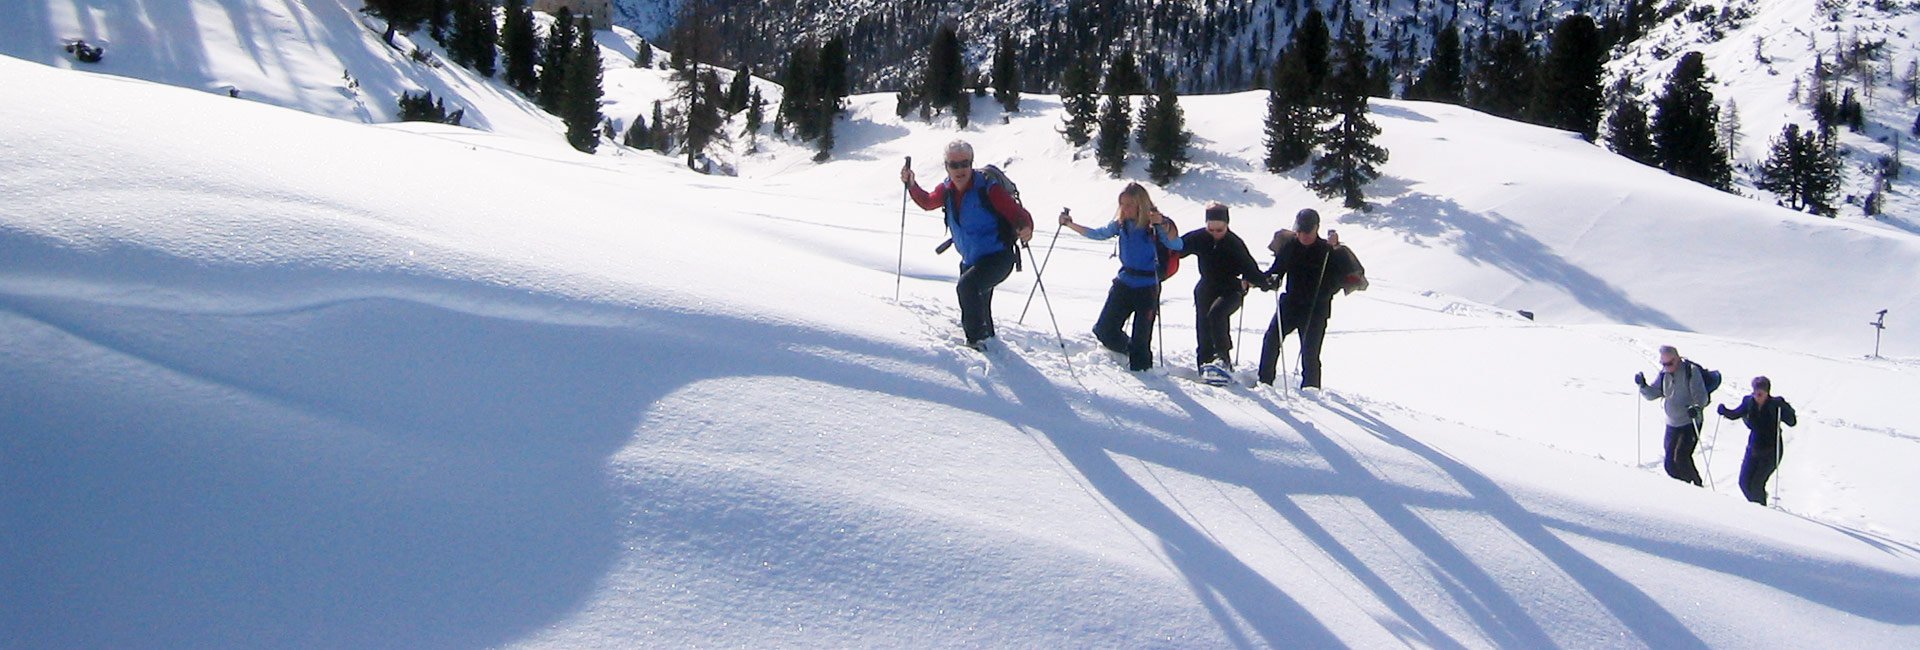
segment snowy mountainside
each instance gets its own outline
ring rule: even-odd
[[[761,178],[698,177],[665,157],[579,155],[559,143],[431,125],[361,125],[169,87],[1,60],[0,186],[0,540],[0,635],[21,647],[506,646],[524,647],[885,646],[1910,646],[1920,643],[1920,526],[1911,510],[1915,365],[1819,355],[1725,330],[1688,334],[1630,324],[1582,325],[1570,298],[1554,322],[1529,323],[1444,287],[1477,286],[1478,263],[1450,250],[1509,252],[1505,270],[1577,293],[1630,265],[1653,216],[1620,207],[1556,220],[1542,195],[1606,209],[1591,185],[1697,208],[1704,226],[1672,233],[1684,243],[1751,216],[1653,174],[1626,170],[1561,135],[1422,104],[1381,103],[1397,162],[1383,216],[1328,214],[1379,273],[1375,288],[1341,299],[1329,354],[1330,390],[1308,396],[1192,383],[1189,319],[1167,319],[1168,370],[1128,374],[1084,335],[1114,270],[1103,242],[1061,240],[1045,276],[1068,349],[1039,318],[1014,319],[1028,273],[1001,287],[1003,347],[984,356],[953,344],[952,257],[933,257],[938,220],[909,214],[904,281],[895,300],[899,158],[913,153],[924,178],[952,128],[892,120],[886,96],[855,97],[845,157],[815,166],[801,148],[769,146]],[[1713,490],[1677,484],[1634,453],[1622,384],[1657,342],[1677,341],[1733,373],[1771,372],[1805,413],[1780,484],[1784,511],[1748,505],[1728,487],[1739,443],[1723,435]],[[1058,120],[1044,104],[1007,125],[967,130],[986,160],[1007,162],[1041,216],[1064,204],[1098,221],[1118,184],[1034,134]],[[1253,175],[1249,141],[1220,126],[1194,175],[1157,195],[1176,217],[1233,190],[1237,229],[1254,237],[1309,201],[1291,180]],[[1745,244],[1802,238],[1850,241],[1887,264],[1906,256],[1887,232],[1819,222],[1743,233]],[[1649,282],[1618,282],[1619,295],[1705,327]],[[1192,102],[1194,124],[1223,124],[1257,95]],[[1528,171],[1461,153],[1491,147],[1538,151],[1546,162]],[[328,160],[422,160],[413,176]],[[1459,211],[1416,212],[1417,193],[1458,198]],[[1808,296],[1809,310],[1846,311],[1845,296]],[[1789,246],[1781,261],[1805,268],[1821,257]],[[1730,276],[1756,273],[1754,262],[1728,259]],[[91,120],[94,106],[143,107]]]

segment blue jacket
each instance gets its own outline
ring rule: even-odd
[[[1090,239],[1103,240],[1119,236],[1119,255],[1122,265],[1116,280],[1124,285],[1135,288],[1153,286],[1159,284],[1157,255],[1154,243],[1156,229],[1137,227],[1124,220],[1116,220],[1102,227],[1088,230],[1084,235]],[[1174,233],[1172,228],[1164,224],[1157,231],[1163,245],[1174,252],[1184,249],[1184,241]]]
[[[909,186],[909,195],[923,210],[946,209],[945,218],[963,265],[970,266],[978,263],[980,259],[1007,249],[1000,235],[1000,220],[1004,219],[1012,232],[1032,228],[1031,214],[1003,187],[987,181],[986,173],[974,169],[968,190],[956,193],[950,180],[944,180],[929,194],[914,183]]]

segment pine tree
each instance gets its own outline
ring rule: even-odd
[[[541,68],[538,84],[539,95],[538,103],[549,112],[559,114],[564,108],[564,96],[569,86],[566,80],[569,63],[573,58],[573,50],[578,38],[571,9],[563,7],[555,15],[555,21],[549,32],[541,59]]]
[[[675,98],[686,106],[684,113],[684,134],[682,142],[687,166],[692,169],[698,169],[697,160],[711,143],[721,135],[720,128],[724,120],[718,100],[724,96],[718,89],[719,84],[717,73],[697,60],[689,59],[685,70],[675,72]]]
[[[748,153],[757,152],[757,138],[764,121],[766,103],[757,87],[751,90],[746,110],[745,126],[748,138]]]
[[[455,23],[457,10],[454,4],[454,0],[428,0],[429,9],[427,22],[430,28],[430,35],[444,46],[449,44],[450,29]]]
[[[1132,128],[1131,95],[1137,93],[1143,84],[1131,50],[1123,50],[1108,70],[1104,85],[1106,96],[1101,108],[1095,154],[1097,163],[1112,176],[1117,178],[1124,172]]]
[[[491,77],[497,72],[498,49],[496,43],[498,39],[498,28],[491,4],[482,0],[451,0],[454,33],[449,48],[449,53],[456,63],[473,69],[484,76]]]
[[[968,127],[970,123],[973,98],[962,92],[956,98],[952,107],[957,127],[963,129]]]
[[[1847,126],[1849,130],[1859,134],[1864,128],[1864,111],[1862,106],[1855,96],[1854,88],[1847,88],[1840,103],[1838,113],[1839,121]]]
[[[810,45],[804,44],[789,55],[788,62],[781,81],[784,91],[776,119],[776,132],[784,131],[780,124],[791,128],[794,136],[802,140],[813,140],[819,136],[817,99],[822,92],[818,88],[822,81],[818,72],[818,51]]]
[[[397,32],[411,33],[418,30],[422,23],[430,18],[433,8],[431,0],[366,0],[365,11],[386,21],[387,27],[383,35],[383,41],[393,46],[393,38]]]
[[[652,105],[651,134],[652,140],[648,148],[668,156],[672,148],[671,135],[677,130],[675,126],[669,122],[661,101],[655,100]]]
[[[730,113],[736,113],[747,106],[752,69],[748,67],[734,74],[728,88],[724,109]]]
[[[1555,29],[1548,54],[1540,67],[1528,112],[1532,122],[1551,127],[1576,132],[1589,142],[1596,140],[1603,104],[1602,80],[1606,48],[1597,27],[1588,16],[1576,14],[1562,20]]]
[[[1068,142],[1077,147],[1086,145],[1091,139],[1098,109],[1095,78],[1084,59],[1076,57],[1067,67],[1062,78],[1061,100],[1064,114],[1061,132]]]
[[[1461,104],[1464,100],[1462,68],[1463,64],[1459,31],[1456,25],[1451,22],[1437,35],[1430,61],[1420,77],[1406,92],[1407,99]]]
[[[639,68],[650,68],[653,64],[654,53],[652,43],[643,37],[639,41],[634,62],[634,67]],[[511,2],[516,0],[508,0]]]
[[[1305,70],[1303,60],[1289,49],[1282,53],[1274,68],[1265,127],[1266,156],[1264,161],[1266,170],[1276,174],[1284,173],[1308,162],[1312,154],[1316,131],[1322,116],[1321,111],[1313,105],[1304,80]]]
[[[820,46],[818,57],[818,72],[820,84],[816,86],[819,101],[830,107],[829,116],[838,115],[842,107],[842,101],[849,93],[848,65],[848,53],[845,42],[842,38],[836,36],[828,39]],[[832,129],[831,119],[821,126],[826,132]]]
[[[1648,166],[1659,166],[1659,154],[1651,139],[1647,115],[1638,102],[1629,96],[1616,102],[1615,107],[1608,119],[1608,145],[1611,150],[1622,156]]]
[[[928,103],[935,109],[950,107],[961,95],[963,69],[961,59],[961,50],[956,27],[950,23],[943,23],[935,32],[930,48],[925,87],[928,91]]]
[[[536,70],[537,46],[532,15],[526,0],[506,0],[502,47],[506,68],[505,79],[509,86],[532,98],[539,88]]]
[[[1730,154],[1739,149],[1742,133],[1741,120],[1737,102],[1730,98],[1719,113],[1718,133],[1722,148]]]
[[[397,100],[398,107],[397,116],[398,120],[404,122],[424,122],[449,123],[443,100],[436,100],[430,91],[424,91],[419,95],[415,95],[410,92],[403,92]]]
[[[1782,204],[1789,208],[1831,217],[1837,214],[1832,198],[1839,188],[1841,166],[1831,136],[1802,132],[1798,124],[1787,124],[1779,138],[1773,141],[1769,158],[1762,164],[1756,187],[1782,196]]]
[[[1707,86],[1710,80],[1701,54],[1696,51],[1687,53],[1674,68],[1662,93],[1655,101],[1656,110],[1651,127],[1654,142],[1659,153],[1662,168],[1675,175],[1725,191],[1731,190],[1731,168],[1726,151],[1720,145],[1717,135],[1717,121],[1714,96]]]
[[[1021,83],[1017,55],[1014,51],[1014,41],[1010,35],[1002,34],[998,41],[992,64],[993,85],[995,98],[1006,113],[1017,113],[1020,105]]]
[[[600,102],[602,95],[602,61],[597,44],[594,39],[594,30],[583,22],[575,32],[576,42],[566,67],[564,99],[562,105],[562,117],[567,126],[569,144],[581,152],[591,153],[596,152],[599,138],[596,130],[601,121]]]
[[[652,137],[648,130],[646,118],[643,114],[635,117],[622,139],[622,144],[627,147],[644,150],[650,148],[652,141]]]
[[[1315,106],[1321,105],[1319,97],[1324,83],[1329,74],[1330,66],[1329,60],[1332,40],[1331,32],[1321,11],[1316,7],[1310,11],[1294,33],[1288,49],[1300,58],[1304,73],[1300,81],[1304,85],[1301,91]]]
[[[1497,35],[1490,37],[1478,54],[1473,83],[1467,98],[1467,106],[1498,116],[1513,119],[1521,119],[1531,97],[1535,74],[1535,66],[1523,36],[1517,31],[1499,29]]]
[[[1381,175],[1378,167],[1388,160],[1388,152],[1372,142],[1381,130],[1368,119],[1369,106],[1368,95],[1369,49],[1365,33],[1359,22],[1351,19],[1345,23],[1337,48],[1339,66],[1327,81],[1324,95],[1334,120],[1320,131],[1319,140],[1325,145],[1322,155],[1316,159],[1309,187],[1324,198],[1343,197],[1343,205],[1351,210],[1366,208],[1363,186]]]
[[[1147,99],[1142,114],[1140,144],[1148,157],[1147,174],[1156,185],[1165,186],[1183,173],[1189,158],[1187,151],[1191,138],[1185,127],[1184,112],[1178,102],[1178,95],[1174,92],[1175,84],[1171,79],[1162,78],[1158,95]]]

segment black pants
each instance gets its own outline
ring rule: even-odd
[[[1693,456],[1699,440],[1699,422],[1696,418],[1695,423],[1688,425],[1667,427],[1664,442],[1665,455],[1663,463],[1666,473],[1672,478],[1698,486],[1702,486],[1703,482],[1695,464]]]
[[[1761,446],[1750,443],[1743,461],[1740,474],[1740,485],[1743,493],[1748,500],[1754,503],[1766,505],[1768,497],[1766,485],[1777,468],[1782,456],[1783,448],[1775,446]]]
[[[1017,252],[1012,249],[1005,249],[982,258],[974,265],[961,264],[957,290],[963,330],[968,344],[992,337],[996,334],[992,317],[991,300],[994,289],[1009,276],[1016,260]]]
[[[1152,330],[1158,307],[1158,286],[1130,287],[1115,279],[1105,304],[1093,328],[1093,334],[1105,348],[1129,355],[1129,370],[1140,371],[1151,369],[1153,364],[1151,345]],[[1132,330],[1130,335],[1123,331],[1123,322],[1132,319]]]
[[[1328,319],[1323,310],[1309,318],[1304,310],[1282,309],[1270,323],[1264,335],[1259,370],[1259,381],[1271,385],[1275,380],[1282,339],[1297,330],[1301,332],[1300,340],[1302,373],[1301,388],[1320,387],[1321,367],[1320,353],[1326,332]]]
[[[1233,315],[1241,309],[1245,295],[1238,287],[1224,288],[1203,281],[1195,290],[1197,349],[1196,359],[1200,366],[1216,360],[1230,360],[1233,343],[1230,321]]]

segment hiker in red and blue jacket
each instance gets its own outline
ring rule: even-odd
[[[1155,206],[1144,187],[1137,183],[1129,183],[1120,193],[1114,221],[1102,227],[1091,229],[1075,223],[1069,213],[1062,212],[1059,223],[1090,239],[1101,240],[1119,237],[1119,256],[1122,266],[1110,289],[1107,300],[1092,332],[1104,347],[1128,355],[1130,371],[1144,371],[1152,368],[1151,334],[1159,303],[1163,263],[1155,242],[1172,251],[1181,250],[1184,245],[1179,235]],[[1132,334],[1123,333],[1122,325],[1131,316]]]
[[[902,168],[901,178],[914,202],[925,211],[943,207],[943,215],[961,258],[957,290],[962,326],[967,345],[977,347],[995,336],[990,300],[994,289],[1010,275],[1018,260],[1017,246],[1031,240],[1033,225],[1031,215],[1007,189],[987,179],[987,175],[973,168],[974,154],[970,143],[955,139],[946,146],[944,158],[948,176],[929,193],[918,186],[911,168]]]
[[[1717,407],[1717,413],[1728,419],[1743,419],[1750,432],[1748,447],[1740,471],[1740,486],[1748,501],[1766,506],[1768,496],[1765,485],[1776,470],[1783,456],[1783,444],[1781,426],[1797,426],[1797,416],[1792,406],[1782,398],[1771,395],[1771,383],[1767,377],[1762,376],[1752,379],[1752,393],[1744,398],[1737,408],[1729,409],[1723,405]]]

